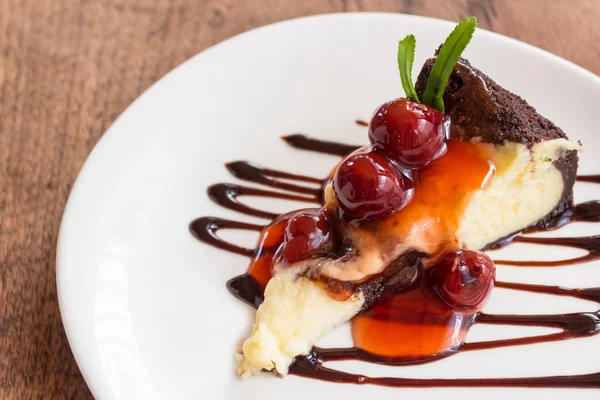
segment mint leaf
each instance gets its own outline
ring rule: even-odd
[[[420,102],[413,83],[412,76],[412,72],[416,42],[415,36],[411,34],[407,36],[398,43],[398,64],[402,86],[407,97],[413,99],[417,102]]]
[[[444,106],[443,97],[448,81],[450,75],[464,50],[470,41],[477,26],[477,19],[474,17],[469,17],[464,19],[458,24],[445,41],[438,55],[435,63],[428,78],[423,98],[424,103],[444,113]]]

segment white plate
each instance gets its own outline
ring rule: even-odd
[[[402,95],[396,60],[397,40],[412,32],[418,40],[414,73],[452,29],[453,23],[412,16],[385,14],[346,14],[313,17],[279,23],[245,33],[208,50],[186,62],[149,89],[114,123],[88,158],[71,193],[59,236],[57,263],[58,294],[65,327],[74,355],[92,392],[99,399],[304,399],[308,396],[360,399],[367,395],[385,399],[410,398],[460,398],[465,395],[486,395],[488,400],[523,395],[551,398],[598,399],[598,390],[448,389],[401,389],[328,383],[291,376],[281,380],[267,374],[243,382],[235,377],[234,350],[250,329],[253,311],[226,292],[225,281],[246,270],[248,260],[199,243],[188,232],[188,223],[201,215],[240,217],[211,203],[206,194],[207,185],[231,180],[222,163],[242,158],[286,170],[324,177],[337,159],[290,149],[279,138],[281,134],[303,132],[317,137],[356,143],[366,143],[366,130],[354,124],[356,118],[368,119],[377,104]],[[515,91],[587,147],[579,168],[582,173],[600,173],[595,157],[600,149],[599,78],[567,61],[514,40],[479,29],[465,56],[505,87]],[[600,371],[600,336],[585,339],[460,354],[438,362],[414,367],[386,367],[353,362],[339,367],[375,376],[432,377],[476,377],[574,374]],[[564,298],[511,293],[496,288],[486,311],[503,313],[595,311],[595,304]],[[558,269],[532,269],[499,267],[499,278],[579,287],[600,286],[600,265],[586,264]],[[470,339],[519,334],[518,328],[477,328],[471,332]],[[600,188],[578,183],[576,196],[579,201],[600,198]],[[589,234],[597,226],[569,225],[566,233]],[[346,340],[344,328],[326,341],[340,344]],[[501,251],[521,255],[526,248],[521,245]],[[541,248],[527,248],[528,257],[543,256]],[[253,245],[254,237],[239,237],[239,241]],[[563,256],[571,250],[561,249],[553,252]],[[529,335],[543,330],[530,328]]]

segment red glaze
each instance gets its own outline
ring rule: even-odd
[[[386,158],[375,152],[352,154],[340,164],[334,178],[333,185],[334,194],[343,212],[344,219],[349,222],[361,222],[367,220],[380,219],[406,206],[412,198],[414,193],[414,183]]]
[[[331,224],[324,210],[314,209],[301,211],[291,216],[287,224],[285,231],[285,243],[283,249],[283,257],[287,262],[292,263],[304,260],[316,255],[325,254],[331,250]]]
[[[443,155],[446,149],[445,142],[447,138],[449,127],[448,120],[444,118],[442,113],[428,106],[401,98],[383,104],[374,114],[369,125],[369,139],[374,149],[400,164],[410,168],[420,167]]]
[[[429,279],[431,286],[441,299],[451,307],[461,310],[474,310],[483,306],[495,284],[495,266],[492,260],[485,254],[478,251],[458,250],[445,254],[440,261],[429,270]]]
[[[282,246],[285,235],[285,229],[290,214],[286,214],[276,219],[262,231],[258,243],[256,250],[249,267],[248,272],[258,284],[263,291],[272,276],[271,271],[272,267],[277,260],[278,252]]]
[[[379,301],[372,307],[364,311],[354,318],[352,322],[352,329],[353,341],[355,346],[372,354],[398,359],[423,359],[434,358],[457,349],[464,341],[473,314],[464,310],[456,310],[443,302],[436,296],[427,295],[429,289],[424,283],[418,287],[408,292],[394,295]]]

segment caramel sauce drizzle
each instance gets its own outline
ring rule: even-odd
[[[600,311],[567,314],[545,315],[494,315],[479,312],[473,315],[463,315],[462,329],[466,330],[474,324],[533,326],[559,328],[560,332],[529,337],[477,342],[459,342],[437,354],[392,356],[370,352],[357,347],[345,348],[315,348],[306,356],[298,357],[290,369],[291,374],[332,382],[376,385],[398,387],[549,387],[572,388],[600,388],[600,373],[578,375],[519,378],[469,379],[411,379],[384,377],[371,377],[339,371],[325,367],[323,363],[330,361],[355,360],[388,365],[409,365],[434,361],[461,352],[571,339],[600,334]],[[262,293],[270,275],[269,267],[278,248],[283,230],[283,226],[266,226],[210,217],[201,217],[189,224],[191,233],[202,242],[233,253],[252,258],[252,268],[247,273],[227,281],[228,290],[236,297],[254,307],[258,307],[263,300]],[[239,179],[286,191],[281,192],[225,183],[213,185],[208,190],[209,197],[218,204],[228,209],[245,214],[272,220],[280,215],[250,207],[242,203],[239,198],[243,196],[258,196],[320,204],[323,186],[329,179],[320,179],[266,168],[257,164],[244,161],[237,161],[226,165],[229,171]],[[544,266],[563,266],[593,261],[600,258],[600,236],[573,238],[538,238],[523,236],[517,234],[502,241],[498,245],[505,245],[512,241],[540,245],[555,245],[572,247],[586,250],[589,254],[567,260],[547,261],[495,260],[497,264],[529,267]],[[600,288],[576,289],[552,286],[504,282],[496,282],[497,288],[572,297],[600,303]],[[360,147],[315,139],[304,135],[296,134],[281,138],[287,143],[298,149],[339,156],[345,156]],[[571,222],[600,222],[600,201],[591,201],[574,206],[557,217],[548,228],[553,229]],[[256,249],[245,248],[218,238],[219,229],[237,229],[261,232],[259,245]],[[577,181],[600,183],[600,175],[578,176]],[[320,188],[310,187],[306,184],[320,184]],[[365,125],[362,121],[356,120],[357,125]],[[361,313],[355,319],[365,318]]]

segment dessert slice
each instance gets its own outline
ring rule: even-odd
[[[569,140],[562,130],[540,115],[522,99],[502,88],[459,56],[466,45],[464,33],[475,30],[475,19],[465,19],[452,33],[434,58],[425,63],[414,89],[410,77],[414,40],[411,35],[399,44],[399,57],[403,86],[410,99],[398,99],[384,104],[375,113],[369,125],[370,148],[363,148],[350,155],[337,166],[332,183],[324,189],[324,207],[319,210],[305,210],[282,217],[273,223],[286,225],[279,249],[269,266],[272,277],[267,283],[250,337],[245,341],[238,357],[238,371],[244,377],[267,369],[284,376],[297,355],[307,355],[318,339],[361,312],[394,295],[418,289],[430,301],[468,316],[474,315],[483,305],[494,285],[495,267],[482,250],[515,233],[544,225],[571,205],[580,144]],[[463,318],[459,327],[455,320],[443,329],[468,330],[469,318]],[[445,344],[447,350],[456,345],[465,334],[450,334],[453,340]],[[454,67],[446,68],[452,60],[459,60]]]
[[[464,59],[460,59],[451,74],[444,95],[444,102],[447,114],[451,119],[450,137],[455,140],[477,142],[491,149],[497,156],[497,167],[506,171],[498,171],[496,181],[467,211],[472,214],[477,213],[487,222],[479,221],[475,215],[462,229],[471,230],[470,237],[481,236],[476,242],[469,243],[471,248],[480,248],[493,242],[490,237],[505,235],[528,229],[542,228],[550,221],[573,205],[573,187],[576,177],[580,144],[569,140],[564,132],[552,122],[539,114],[525,100],[503,88]],[[416,90],[421,96],[425,91],[428,78],[437,58],[432,58],[426,61],[417,79]],[[492,233],[487,229],[495,229],[499,233]]]

